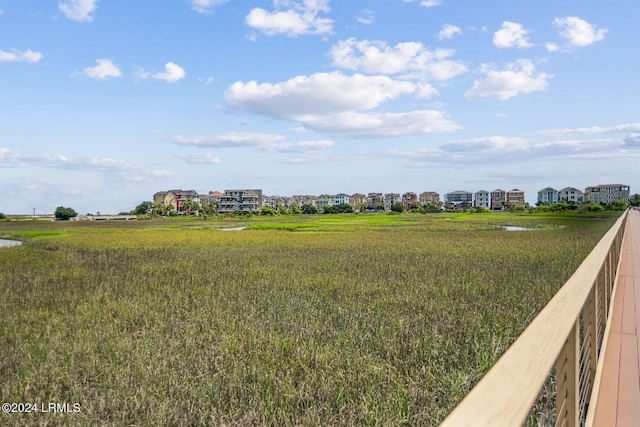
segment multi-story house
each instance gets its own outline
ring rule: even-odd
[[[334,204],[334,196],[332,195],[327,194],[323,194],[318,197],[318,198],[316,202],[316,206],[320,209],[322,209],[327,206],[333,206]]]
[[[556,203],[559,199],[558,197],[559,195],[557,190],[551,187],[546,187],[539,191],[538,190],[537,204],[545,203],[552,204]]]
[[[630,188],[628,185],[618,184],[607,184],[605,185],[599,185],[591,187],[587,187],[585,190],[585,200],[589,201],[592,203],[603,203],[624,202],[628,202],[630,197]]]
[[[356,194],[351,195],[349,201],[349,203],[355,211],[359,211],[362,207],[366,205],[366,197],[364,194],[358,193],[354,193]]]
[[[389,212],[394,203],[400,202],[403,200],[402,199],[399,193],[388,193],[384,194],[384,211]]]
[[[439,193],[435,192],[422,192],[419,196],[419,201],[421,205],[430,205],[439,206],[440,204],[440,197]]]
[[[565,187],[558,192],[558,201],[562,201],[570,203],[582,203],[585,201],[584,197],[584,193],[580,190],[576,188],[572,187]]]
[[[506,193],[506,201],[510,206],[517,207],[525,207],[525,196],[524,191],[517,189],[512,189]]]
[[[491,199],[491,210],[504,210],[506,201],[506,191],[499,189],[495,189],[497,190],[492,191],[490,195]]]
[[[335,205],[344,204],[349,204],[350,199],[349,195],[342,193],[340,193],[333,196],[334,198],[333,204]]]
[[[380,206],[384,207],[384,203],[383,194],[381,193],[368,193],[368,194],[366,198],[367,209],[370,210],[378,210]]]
[[[402,200],[403,208],[405,211],[409,211],[411,206],[413,202],[418,202],[418,196],[413,192],[405,192],[402,196]]]
[[[318,198],[317,196],[313,195],[293,195],[290,200],[290,204],[295,204],[299,206],[297,207],[301,207],[304,205],[309,205],[316,206]]]
[[[200,205],[200,195],[194,190],[179,190],[171,190],[158,192],[154,194],[153,198],[154,204],[163,207],[169,207],[173,210],[180,212],[183,212],[183,206],[188,200],[191,204]]]
[[[289,198],[280,196],[264,196],[262,202],[262,206],[264,207],[268,207],[275,210],[282,206],[288,206],[288,202],[287,204]]]
[[[488,191],[484,190],[478,190],[474,195],[474,206],[480,207],[484,208],[489,209],[490,205],[490,194]]]
[[[453,191],[455,192],[446,193],[445,198],[445,207],[449,210],[453,210],[460,211],[465,210],[473,206],[473,194],[469,192],[465,191]]]
[[[225,190],[223,196],[220,197],[220,207],[219,211],[223,213],[228,212],[250,212],[258,210],[262,207],[262,189],[245,189],[243,190]]]

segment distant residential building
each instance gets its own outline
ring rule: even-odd
[[[402,200],[402,199],[399,193],[386,193],[384,196],[384,210],[387,212],[391,211],[391,207],[392,207],[394,203],[400,202],[401,204]]]
[[[220,207],[219,211],[223,213],[238,212],[250,212],[261,209],[262,205],[262,189],[244,189],[242,190],[225,190],[223,196],[220,197]]]
[[[558,196],[559,195],[557,190],[551,187],[547,187],[538,191],[537,203],[539,204],[544,203],[553,204],[559,201]]]
[[[351,205],[354,210],[359,210],[363,206],[366,204],[366,195],[360,193],[356,193],[352,195],[351,195],[349,200],[349,204]]]
[[[367,198],[366,196],[367,209],[371,210],[375,210],[378,209],[378,206],[384,206],[384,202],[383,195],[382,193],[368,193]]]
[[[624,202],[628,202],[630,197],[630,188],[628,185],[618,184],[606,184],[604,185],[599,185],[591,187],[587,187],[585,190],[585,200],[589,201],[592,203],[603,203]]]
[[[525,196],[524,191],[517,189],[512,189],[506,193],[506,201],[510,206],[521,207],[525,207]]]
[[[153,204],[163,207],[168,206],[177,211],[183,211],[183,206],[187,201],[199,205],[200,203],[200,196],[195,190],[183,190],[180,189],[176,190],[161,191],[154,194],[153,199]]]
[[[473,195],[471,192],[463,191],[453,191],[455,192],[446,193],[445,198],[445,205],[447,209],[459,211],[469,209],[473,204]]]
[[[316,202],[316,206],[321,209],[327,206],[333,206],[334,204],[334,196],[332,195],[327,194],[323,194],[318,197],[318,198]]]
[[[276,210],[282,206],[287,206],[290,198],[286,197],[278,196],[265,196],[262,200],[262,207],[268,207],[272,209]]]
[[[413,202],[418,202],[418,196],[413,192],[406,192],[402,195],[402,199],[403,209],[408,212]]]
[[[335,205],[344,204],[349,204],[350,198],[350,196],[344,193],[340,193],[333,196],[334,198],[333,204]]]
[[[313,195],[293,195],[290,200],[290,204],[295,204],[299,207],[302,207],[304,205],[309,205],[316,206],[318,198],[317,196]]]
[[[435,206],[439,206],[440,204],[440,197],[439,193],[430,191],[432,192],[424,192],[420,193],[419,197],[419,201],[421,205],[428,205],[430,204]]]
[[[495,189],[497,190],[492,191],[490,195],[491,199],[491,210],[504,210],[506,201],[506,191],[499,189]]]
[[[480,207],[488,209],[490,208],[490,192],[489,192],[485,190],[478,190],[474,195],[474,206]]]
[[[558,201],[562,201],[570,203],[582,203],[585,201],[584,194],[581,190],[573,187],[565,187],[558,192]]]

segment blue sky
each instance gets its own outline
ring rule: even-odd
[[[267,195],[428,191],[523,189],[529,202],[535,203],[537,191],[548,186],[560,188],[615,183],[630,185],[632,194],[640,191],[639,59],[637,53],[639,3],[635,0],[475,1],[433,0],[0,0],[0,192],[0,213],[49,213],[62,204],[82,213],[129,211],[158,191],[178,188],[203,192],[236,188],[262,188]]]

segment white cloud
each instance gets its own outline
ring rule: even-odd
[[[98,0],[65,0],[59,1],[58,6],[59,10],[68,18],[80,22],[89,22],[93,20],[93,14],[96,9]]]
[[[442,29],[438,34],[438,38],[441,40],[447,39],[451,39],[456,34],[461,34],[462,30],[457,26],[449,24],[444,24],[446,25],[443,25]]]
[[[528,31],[520,24],[507,21],[503,21],[502,29],[494,33],[493,42],[496,47],[501,48],[511,48],[516,47],[520,49],[531,47],[532,45],[528,40]]]
[[[282,135],[241,132],[229,132],[231,133],[201,136],[193,136],[173,135],[171,138],[172,141],[180,145],[186,145],[206,147],[227,147],[250,146],[259,146],[269,144],[273,144],[286,138]]]
[[[327,34],[332,32],[332,28],[333,20],[319,17],[319,13],[328,13],[330,9],[329,4],[330,0],[302,0],[298,1],[290,0],[274,0],[275,11],[269,12],[261,8],[255,8],[250,11],[245,20],[248,25],[268,35],[277,35],[284,34],[294,38],[299,35],[312,34]],[[282,5],[283,9],[279,10]]]
[[[617,133],[640,132],[640,123],[631,123],[608,127],[595,126],[583,128],[569,128],[545,130],[537,132],[537,135],[548,136],[584,135],[590,135],[610,133]]]
[[[559,46],[555,43],[550,42],[545,44],[545,48],[550,52],[555,52],[559,50]]]
[[[398,97],[402,94],[413,93],[418,87],[412,83],[394,80],[385,76],[366,76],[358,74],[347,76],[339,72],[317,73],[310,76],[297,76],[287,81],[275,84],[267,83],[260,84],[255,81],[234,83],[225,93],[225,102],[234,110],[245,111],[286,120],[304,120],[309,116],[330,114],[347,111],[372,109],[384,102]]]
[[[420,0],[420,6],[425,7],[430,7],[439,6],[442,4],[441,0]],[[416,1],[417,0],[403,0],[403,2],[408,3],[412,3]]]
[[[440,111],[428,110],[394,113],[363,112],[377,107],[404,94],[411,94],[417,97],[428,96],[435,91],[431,86],[395,80],[385,76],[366,76],[359,74],[347,76],[337,72],[332,73],[319,73],[308,76],[299,76],[278,84],[250,82],[236,82],[225,92],[225,101],[230,108],[237,111],[243,111],[283,120],[296,121],[302,124],[304,128],[332,135],[369,137],[392,136],[446,132],[460,128]]]
[[[593,25],[579,18],[570,16],[571,17],[557,18],[554,20],[554,24],[561,29],[560,35],[568,41],[573,46],[584,47],[604,39],[607,29],[598,29]]]
[[[96,60],[97,65],[93,67],[86,67],[82,74],[90,78],[101,80],[104,80],[110,78],[115,78],[123,76],[120,68],[109,59],[103,59]]]
[[[496,98],[502,100],[506,100],[518,95],[531,93],[537,91],[547,90],[548,80],[552,76],[542,72],[536,73],[535,67],[531,60],[523,59],[513,63],[508,64],[504,70],[498,70],[488,65],[484,65],[482,71],[485,75],[484,79],[475,81],[473,87],[465,93],[465,97],[470,98]]]
[[[503,163],[507,161],[514,163],[528,161],[535,159],[549,159],[553,158],[566,159],[628,158],[638,156],[630,150],[640,147],[640,143],[630,136],[623,140],[614,138],[593,139],[553,140],[548,141],[523,137],[490,136],[446,143],[436,147],[407,150],[388,149],[381,154],[386,157],[396,157],[435,164],[488,164]]]
[[[392,74],[398,74],[405,78],[413,78],[431,80],[447,80],[467,71],[466,66],[460,62],[453,61],[449,58],[453,56],[455,51],[448,49],[438,49],[430,52],[421,42],[403,42],[391,47],[380,41],[358,40],[351,38],[337,42],[333,45],[329,54],[333,61],[333,66],[340,68],[369,73]]]
[[[182,79],[185,77],[186,73],[184,69],[176,64],[172,62],[167,62],[165,65],[165,72],[154,73],[151,78],[165,81],[169,83],[173,83]]]
[[[187,163],[192,164],[220,164],[221,160],[210,152],[200,152],[196,153],[182,153],[177,155],[177,157],[183,160]]]
[[[368,9],[364,9],[356,18],[357,21],[362,24],[369,25],[373,24],[374,22],[374,13],[372,10]]]
[[[217,148],[226,147],[254,147],[267,152],[307,152],[323,150],[331,147],[334,145],[333,141],[327,140],[297,141],[286,141],[284,135],[252,133],[232,132],[230,133],[200,136],[194,136],[172,135],[171,140],[180,145],[186,145],[202,147],[213,147]]]
[[[0,147],[0,167],[18,167],[22,168],[31,167],[43,167],[66,170],[90,170],[112,175],[116,175],[127,180],[132,180],[137,181],[143,179],[161,176],[171,176],[171,172],[160,170],[153,170],[140,165],[120,160],[92,157],[88,158],[72,159],[62,154],[34,153],[18,151],[6,148]]]
[[[348,112],[323,116],[308,117],[302,122],[306,128],[331,135],[346,137],[379,138],[377,137],[394,137],[421,134],[452,132],[462,128],[446,116],[442,112],[434,110],[418,110],[409,112],[393,113],[370,113]]]
[[[43,57],[42,53],[31,51],[33,50],[21,51],[16,49],[12,49],[11,51],[0,50],[0,62],[19,62],[36,63],[40,61]]]
[[[186,0],[196,12],[203,14],[210,14],[213,8],[217,6],[221,5],[227,2],[229,0]]]

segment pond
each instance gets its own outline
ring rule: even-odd
[[[21,241],[2,239],[0,239],[0,248],[7,247],[11,247],[23,245]]]
[[[218,228],[219,231],[239,231],[243,230],[247,228],[246,226],[238,226],[236,227],[230,227],[222,228]]]
[[[503,230],[508,231],[529,231],[537,229],[535,228],[518,226],[502,226]]]

